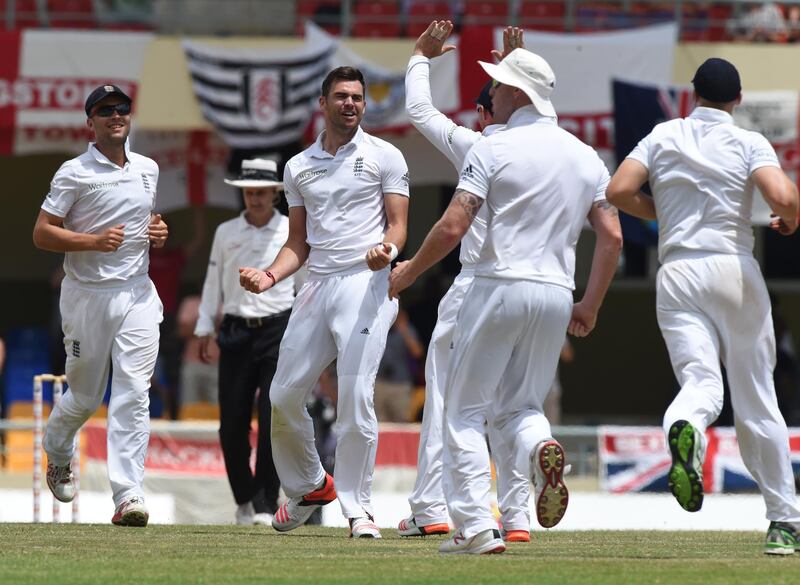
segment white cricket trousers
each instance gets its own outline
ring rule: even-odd
[[[768,520],[774,521],[800,522],[800,510],[796,502],[794,478],[790,460],[788,434],[784,419],[778,408],[773,379],[776,356],[774,332],[768,293],[757,262],[753,257],[702,253],[688,253],[668,261],[660,268],[657,278],[657,317],[681,390],[667,410],[663,421],[665,434],[676,420],[687,420],[702,433],[718,418],[723,405],[723,389],[720,362],[726,367],[738,442],[744,464],[755,479],[765,500]]]
[[[285,493],[290,497],[299,497],[318,488],[326,477],[315,446],[313,422],[305,406],[322,371],[337,358],[338,390],[334,482],[344,517],[352,518],[372,515],[371,486],[377,448],[378,426],[373,403],[374,381],[385,347],[388,332],[397,315],[398,302],[388,298],[388,268],[377,272],[367,270],[321,277],[312,275],[297,295],[289,322],[280,347],[277,369],[270,390],[272,409],[272,445],[274,462]]]
[[[162,320],[162,305],[152,281],[145,275],[117,287],[94,288],[64,278],[62,285],[60,303],[66,355],[66,373],[69,389],[49,417],[43,442],[49,461],[58,465],[66,465],[72,459],[75,434],[101,404],[106,390],[110,366],[112,374],[107,431],[107,466],[115,507],[134,496],[141,497],[145,458],[150,432],[149,405],[149,390],[159,348],[159,324]]]
[[[516,469],[530,471],[529,456],[539,442],[551,438],[550,426],[543,412],[543,404],[554,380],[560,352],[572,309],[572,292],[565,288],[538,282],[477,277],[467,293],[459,313],[454,338],[454,349],[447,377],[444,412],[444,481],[449,513],[455,524],[463,529],[466,538],[497,526],[491,510],[489,497],[491,478],[488,450],[484,438],[484,420],[489,418],[495,426],[498,437]]]
[[[456,319],[465,295],[474,279],[474,270],[464,268],[439,303],[437,322],[430,341],[425,367],[426,391],[418,455],[417,478],[409,500],[411,512],[419,526],[448,522],[447,506],[442,481],[444,391],[446,386],[446,377],[452,351],[451,346],[456,325]],[[500,437],[491,419],[488,426],[491,449],[497,470],[497,483],[498,501],[503,527],[507,530],[530,530],[529,503],[529,478],[515,469],[510,451]]]

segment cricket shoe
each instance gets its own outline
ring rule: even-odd
[[[569,498],[568,491],[563,479],[566,470],[564,450],[561,445],[553,439],[541,441],[533,451],[531,457],[531,477],[534,488],[535,507],[537,519],[540,525],[546,528],[550,528],[558,524],[565,514]]]
[[[462,529],[459,529],[452,537],[441,544],[439,548],[439,553],[450,554],[493,554],[505,552],[506,547],[501,537],[499,529],[488,529],[481,532],[470,538],[465,538]]]
[[[294,529],[304,524],[315,510],[337,499],[333,477],[326,473],[323,486],[299,498],[290,498],[279,507],[272,520],[272,527],[279,532],[286,532]]]
[[[690,512],[696,512],[701,509],[703,502],[703,479],[702,468],[704,455],[703,438],[700,432],[696,429],[687,420],[679,420],[671,425],[668,435],[668,441],[672,459],[672,463],[668,476],[669,489],[682,508]]]
[[[418,525],[413,515],[400,521],[398,525],[398,532],[399,536],[404,537],[439,535],[448,534],[450,530],[449,523],[436,523],[425,525]]]
[[[763,552],[772,555],[790,555],[794,553],[796,549],[800,548],[800,542],[797,541],[800,535],[793,525],[789,523],[772,521],[768,529]]]
[[[368,515],[367,517],[349,518],[350,532],[349,536],[352,538],[364,538],[381,539],[382,537],[379,529],[375,523],[373,517]]]
[[[530,542],[531,538],[530,536],[530,532],[526,530],[509,530],[501,529],[501,536],[504,542]]]
[[[142,498],[137,496],[134,496],[125,501],[117,507],[114,515],[112,518],[112,524],[120,526],[145,527],[149,520],[149,514]]]
[[[253,516],[253,525],[272,525],[273,515],[269,513],[264,512],[262,513],[255,513]]]
[[[75,496],[75,486],[72,472],[69,463],[63,466],[59,466],[48,462],[46,474],[46,483],[53,495],[58,501],[66,503],[72,501]]]

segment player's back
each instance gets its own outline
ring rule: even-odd
[[[751,224],[753,185],[749,178],[755,169],[766,164],[778,166],[774,151],[763,136],[734,126],[732,117],[725,111],[699,106],[689,117],[668,121],[657,126],[649,136],[642,140],[629,156],[643,163],[648,169],[659,226],[659,255],[662,262],[678,254],[702,252],[751,255],[754,240]]]
[[[486,204],[489,208],[488,232],[477,269],[478,275],[547,282],[574,289],[575,246],[593,201],[604,195],[609,173],[595,151],[558,126],[554,118],[538,116],[532,108],[523,108],[514,114],[505,129],[483,139],[474,149],[476,156],[485,159],[489,188]],[[483,172],[469,167],[471,156],[462,172],[462,182],[470,172]]]

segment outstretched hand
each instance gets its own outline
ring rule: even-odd
[[[492,54],[497,61],[501,61],[512,51],[517,48],[524,48],[524,28],[509,26],[503,31],[503,51],[492,50]]]
[[[435,19],[420,36],[417,41],[414,48],[414,55],[420,55],[432,59],[440,56],[448,52],[456,49],[455,45],[444,45],[444,43],[449,37],[453,30],[454,26],[452,22],[448,20],[436,21]]]

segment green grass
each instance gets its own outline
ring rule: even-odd
[[[445,583],[550,584],[635,585],[790,584],[800,583],[800,553],[786,557],[772,557],[762,554],[763,534],[752,532],[546,532],[536,531],[530,544],[511,544],[505,554],[480,557],[469,555],[441,556],[436,551],[441,538],[401,539],[386,529],[382,541],[350,540],[343,529],[305,527],[288,534],[279,534],[267,527],[203,526],[153,526],[143,529],[95,525],[0,524],[0,581],[3,585],[30,584],[42,585],[151,583],[256,583],[266,585],[289,583],[328,584],[378,584]]]

